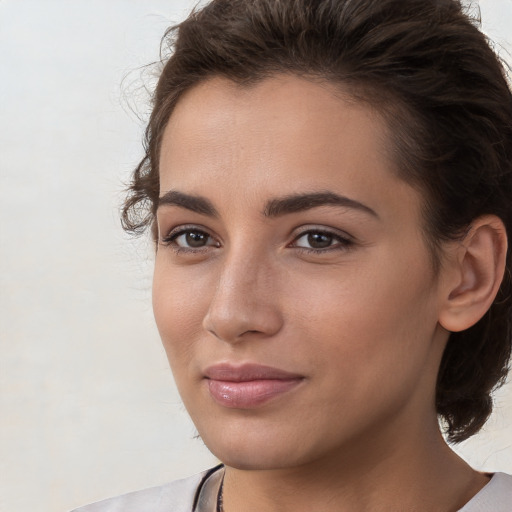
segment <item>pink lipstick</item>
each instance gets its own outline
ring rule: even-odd
[[[271,367],[254,364],[246,364],[239,366],[224,363],[209,367],[205,372],[209,393],[218,404],[230,408],[248,409],[257,407],[280,395],[284,394],[298,386],[303,380],[302,376]]]

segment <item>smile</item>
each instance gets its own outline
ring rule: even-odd
[[[249,364],[241,366],[235,366],[228,364],[221,364],[208,368],[205,372],[205,377],[210,395],[219,405],[230,408],[248,409],[257,407],[295,388],[303,381],[304,377],[275,368],[259,365]]]

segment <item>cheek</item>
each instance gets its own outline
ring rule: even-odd
[[[173,268],[166,264],[164,256],[157,255],[153,281],[153,310],[157,326],[172,369],[184,367],[183,363],[192,359],[192,348],[202,329],[202,322],[208,308],[209,300],[207,292],[212,286],[190,269]]]
[[[292,316],[300,320],[300,330],[319,350],[312,350],[313,358],[323,362],[327,354],[344,373],[363,372],[369,371],[385,373],[401,365],[418,364],[425,357],[437,323],[434,288],[428,265],[419,264],[413,257],[408,261],[399,261],[398,257],[390,258],[383,254],[381,258],[372,260],[372,264],[351,269],[337,269],[336,275],[319,276],[315,279],[294,279],[295,289],[288,294],[293,297],[301,297],[300,301],[294,301]]]

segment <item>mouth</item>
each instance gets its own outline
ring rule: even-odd
[[[262,365],[252,364],[246,364],[239,366],[225,363],[212,366],[206,369],[204,374],[210,396],[220,405],[228,408],[249,409],[258,407],[294,389],[302,383],[304,377],[300,375],[291,373],[280,369]]]

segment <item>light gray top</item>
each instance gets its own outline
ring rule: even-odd
[[[465,505],[459,512],[512,512],[512,476],[504,473],[495,473],[488,484]]]
[[[71,512],[215,512],[216,508],[218,491],[222,481],[223,469],[221,468],[214,472],[210,471],[157,487],[122,495],[79,508]],[[512,476],[504,473],[495,473],[488,484],[463,507],[459,512],[512,512]]]

